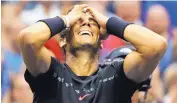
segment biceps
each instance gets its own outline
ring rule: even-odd
[[[159,62],[159,58],[155,56],[154,57],[149,59],[148,57],[148,59],[144,57],[143,56],[143,55],[137,52],[133,52],[131,53],[125,58],[124,65],[124,71],[127,77],[135,82],[139,83],[143,81],[149,77],[149,76],[153,71],[156,67]]]
[[[40,73],[44,73],[47,72],[47,71],[49,68],[51,60],[51,56],[52,56],[49,50],[48,50],[44,47],[43,47],[37,51],[33,48],[31,46],[27,46],[23,48],[22,47],[22,52],[23,58],[28,70],[29,70],[29,72],[35,76]]]

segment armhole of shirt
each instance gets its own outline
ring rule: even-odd
[[[136,83],[127,77],[124,71],[123,65],[124,61],[123,60],[122,66],[121,73],[122,71],[121,75],[122,73],[122,77],[125,77],[125,80],[129,82],[130,84],[131,85],[136,89],[140,88],[142,85],[142,83]]]
[[[124,61],[124,59],[121,60],[117,62],[115,62],[112,64],[116,70],[116,71],[118,75],[118,79],[120,80],[120,84],[118,84],[123,91],[125,92],[126,90],[126,94],[127,92],[129,96],[132,96],[135,91],[142,86],[142,83],[136,83],[132,81],[132,80],[127,77],[124,71],[123,65]]]
[[[41,85],[38,84],[43,83],[51,81],[53,78],[54,80],[54,74],[56,73],[57,76],[57,68],[55,68],[57,64],[61,64],[57,61],[59,60],[57,60],[53,57],[51,57],[51,61],[48,71],[46,73],[42,73],[35,77],[33,76],[32,75],[28,70],[27,68],[24,75],[26,81],[29,85],[33,93],[34,92],[38,91],[38,89],[39,89]]]

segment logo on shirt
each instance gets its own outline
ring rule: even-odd
[[[92,94],[85,94],[84,96],[80,96],[79,99],[81,101],[88,96]]]

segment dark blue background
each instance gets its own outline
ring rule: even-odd
[[[146,13],[149,7],[153,5],[154,4],[160,4],[164,6],[167,10],[169,14],[172,25],[173,26],[177,26],[177,1],[143,1],[142,4],[142,19],[144,22],[146,14]]]

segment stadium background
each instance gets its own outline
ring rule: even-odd
[[[25,81],[23,75],[25,70],[25,66],[16,40],[16,36],[18,35],[19,31],[31,24],[34,23],[40,19],[51,17],[56,17],[54,16],[65,14],[73,5],[81,3],[85,3],[90,5],[109,17],[117,15],[121,17],[122,19],[139,24],[139,25],[143,25],[149,28],[152,26],[154,31],[156,31],[154,28],[159,28],[161,30],[157,32],[163,36],[168,40],[168,48],[165,55],[157,67],[153,74],[151,83],[151,87],[148,91],[146,100],[144,100],[145,93],[137,91],[132,99],[134,103],[138,101],[142,103],[159,103],[161,100],[164,103],[172,103],[171,98],[175,99],[177,100],[177,18],[177,12],[176,14],[177,6],[177,1],[136,1],[132,2],[112,1],[27,1],[29,0],[21,1],[8,1],[1,1],[1,41],[1,103],[32,103],[32,94],[28,85]],[[103,42],[103,48],[100,53],[100,63],[108,53],[113,49],[119,47],[130,45],[132,45],[113,36],[109,36],[109,38]],[[63,52],[59,46],[58,41],[60,38],[59,36],[55,36],[55,37],[49,40],[45,45],[58,60],[64,62],[64,56]],[[158,24],[152,23],[148,17],[151,17],[151,19],[155,19],[159,22],[156,23]],[[157,14],[150,13],[150,7],[151,11],[157,11]],[[177,103],[176,101],[173,103]]]

